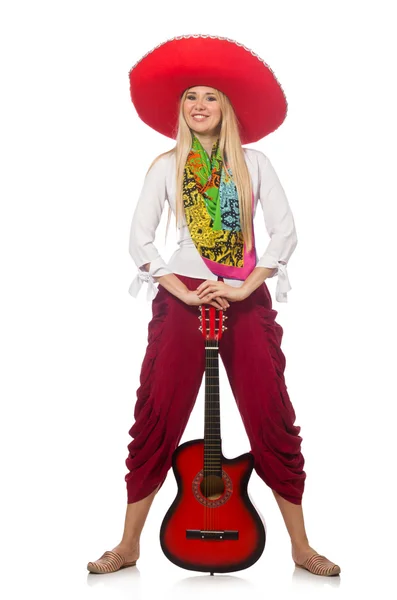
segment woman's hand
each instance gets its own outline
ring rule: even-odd
[[[231,286],[221,281],[206,280],[201,284],[198,287],[196,291],[198,296],[202,299],[203,302],[208,302],[217,299],[221,297],[227,300],[234,301],[243,301],[248,295],[244,286],[237,287]]]
[[[219,309],[226,310],[230,305],[226,299],[221,297],[217,297],[213,299],[200,298],[196,291],[192,290],[186,290],[181,298],[186,304],[194,306],[198,306],[204,304],[208,304],[213,306]]]

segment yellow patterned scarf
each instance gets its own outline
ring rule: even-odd
[[[224,164],[219,148],[219,138],[213,145],[210,158],[196,136],[192,133],[192,146],[185,165],[183,180],[183,202],[187,224],[193,241],[203,260],[213,273],[224,277],[244,280],[253,269],[256,263],[255,242],[250,253],[246,251],[240,224],[238,195],[229,166]]]

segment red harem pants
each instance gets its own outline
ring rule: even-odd
[[[301,447],[300,427],[295,425],[295,413],[287,392],[284,375],[286,361],[280,346],[284,329],[274,320],[278,313],[272,307],[272,300],[267,286],[265,281],[244,301],[232,302],[227,310],[227,328],[219,342],[219,352],[250,443],[256,472],[269,487],[294,504],[301,504],[306,475]],[[128,447],[129,454],[125,462],[129,472],[125,476],[128,504],[146,497],[165,481],[168,472],[172,465],[172,454],[179,444],[199,392],[205,369],[204,338],[199,330],[198,307],[187,305],[159,284],[157,294],[152,303],[152,318],[148,325],[148,342],[140,373],[140,381],[134,411],[134,422],[128,434],[133,438]],[[177,274],[178,278],[191,290],[195,290],[204,280]]]

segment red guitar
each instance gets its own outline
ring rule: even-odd
[[[265,547],[266,527],[263,517],[257,512],[249,498],[247,487],[254,464],[253,454],[247,453],[232,459],[225,458],[222,453],[220,425],[218,344],[224,330],[223,321],[228,317],[211,305],[200,305],[200,313],[201,329],[205,342],[205,406],[204,439],[192,440],[180,445],[174,452],[172,464],[179,491],[163,520],[160,531],[160,542],[163,552],[171,562],[188,570],[223,573],[241,570],[249,567],[259,559]]]

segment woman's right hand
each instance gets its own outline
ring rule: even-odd
[[[187,290],[182,297],[182,301],[189,305],[194,306],[198,306],[204,304],[208,304],[220,309],[224,310],[230,306],[229,302],[225,298],[221,297],[217,297],[212,300],[205,302],[198,295],[195,291],[191,290]]]

